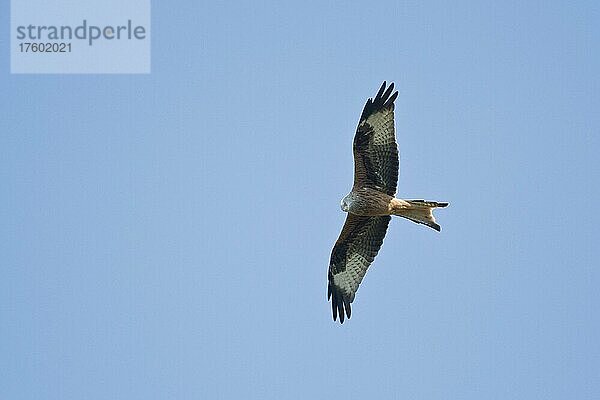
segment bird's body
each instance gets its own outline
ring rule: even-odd
[[[336,320],[338,315],[342,324],[345,316],[351,317],[351,304],[360,283],[381,246],[392,215],[403,217],[417,223],[424,224],[438,231],[440,227],[436,222],[432,212],[433,208],[446,207],[448,203],[419,200],[403,200],[395,197],[398,175],[399,160],[394,127],[394,102],[399,92],[392,93],[393,83],[386,89],[385,81],[374,99],[369,99],[365,105],[353,142],[355,171],[352,191],[341,200],[341,210],[348,213],[343,229],[332,251],[328,274],[328,298],[332,299],[333,320]]]
[[[342,211],[354,214],[360,216],[378,216],[391,215],[392,201],[394,197],[375,189],[367,187],[363,187],[352,191],[342,199]]]
[[[435,208],[447,206],[447,203],[433,202],[421,200],[405,200],[394,197],[375,189],[367,187],[363,187],[354,190],[347,195],[342,199],[341,206],[342,211],[359,216],[377,216],[394,215],[404,217],[408,219],[418,219],[417,223],[421,223],[429,226],[439,231],[440,227],[436,224],[432,213],[427,212]]]

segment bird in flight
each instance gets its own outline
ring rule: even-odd
[[[363,109],[353,142],[354,166],[354,180],[352,191],[341,200],[341,208],[347,215],[344,225],[331,253],[328,272],[328,297],[332,302],[333,319],[344,323],[345,316],[351,318],[351,304],[365,273],[380,249],[392,215],[399,216],[440,231],[440,227],[436,222],[432,212],[434,208],[446,207],[449,203],[420,200],[403,200],[395,197],[397,185],[399,162],[394,123],[394,102],[398,95],[397,90],[392,94],[394,83],[387,87],[385,80],[374,99],[369,98]]]

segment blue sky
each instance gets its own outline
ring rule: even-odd
[[[148,75],[10,75],[6,31],[0,66],[0,150],[0,247],[3,277],[0,281],[0,397],[9,399],[320,398],[505,399],[595,399],[600,395],[598,228],[600,120],[600,6],[595,2],[458,2],[383,2],[376,4],[337,2],[241,2],[225,4],[186,1],[173,4],[154,2],[152,10],[152,73]],[[352,319],[342,326],[333,322],[326,298],[326,273],[330,251],[345,218],[338,205],[352,184],[351,141],[362,106],[384,80],[394,81],[400,93],[396,105],[396,125],[401,157],[399,196],[449,201],[451,206],[437,212],[442,233],[394,218],[381,251],[356,295]],[[0,6],[1,22],[8,27],[8,4]]]

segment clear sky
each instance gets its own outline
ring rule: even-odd
[[[184,1],[176,3],[154,2],[152,10],[152,73],[148,75],[9,75],[7,28],[0,43],[0,196],[0,399],[305,399],[309,398],[500,399],[597,399],[600,395],[599,241],[600,59],[600,7],[598,2],[459,2],[322,2],[210,2]],[[384,80],[395,82],[400,93],[396,105],[396,125],[401,157],[399,196],[451,202],[437,213],[442,232],[394,218],[381,251],[357,294],[350,321],[334,324],[326,297],[326,274],[330,252],[345,217],[338,204],[352,184],[352,139],[361,108]],[[0,23],[9,26],[8,2],[1,2]]]

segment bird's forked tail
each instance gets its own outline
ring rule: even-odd
[[[392,214],[406,218],[417,223],[426,225],[438,231],[441,230],[440,225],[437,224],[432,212],[434,208],[442,208],[448,206],[448,202],[440,202],[420,200],[406,200],[394,199],[392,202]]]

